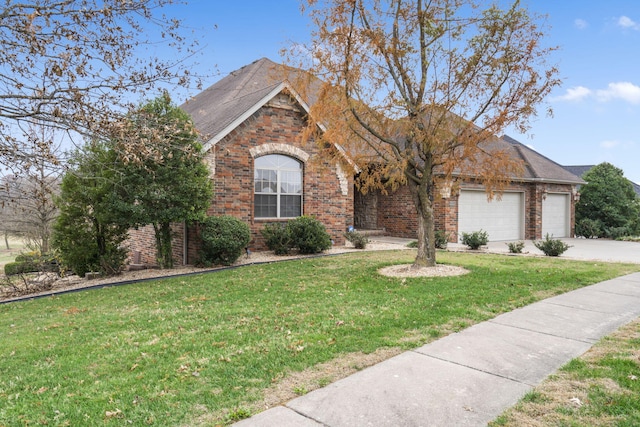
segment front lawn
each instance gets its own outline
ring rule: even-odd
[[[379,267],[412,261],[415,253],[411,251],[371,252],[281,262],[77,293],[0,306],[0,425],[123,425],[214,425],[242,418],[258,410],[266,392],[285,382],[294,373],[352,358],[358,352],[373,353],[380,349],[409,349],[498,314],[562,292],[640,270],[640,265],[629,265],[570,261],[559,259],[454,253],[439,253],[439,262],[464,266],[472,273],[459,277],[400,279],[377,275]],[[315,376],[315,383],[296,385],[292,393],[302,393],[337,379],[331,374]],[[352,366],[361,367],[356,358]]]

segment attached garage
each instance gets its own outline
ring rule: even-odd
[[[458,202],[458,238],[464,232],[472,232],[482,230],[487,232],[490,241],[511,240],[524,239],[524,194],[520,192],[504,192],[500,200],[495,196],[491,201],[487,201],[487,195],[484,191],[470,190],[461,190]]]
[[[542,205],[542,236],[544,237],[547,233],[555,238],[570,237],[570,195],[563,193],[549,193],[543,198]]]

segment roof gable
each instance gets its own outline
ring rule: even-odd
[[[204,140],[204,147],[205,151],[225,136],[277,95],[284,90],[296,98],[301,107],[308,112],[309,108],[307,104],[295,90],[287,80],[287,70],[284,66],[275,63],[266,58],[262,58],[233,72],[187,101],[180,107],[192,117],[196,127],[200,132]]]

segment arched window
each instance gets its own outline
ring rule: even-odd
[[[295,159],[284,155],[273,154],[256,158],[254,172],[254,213],[256,218],[287,218],[302,216],[302,163]]]

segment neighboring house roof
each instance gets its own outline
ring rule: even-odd
[[[501,139],[511,145],[514,151],[514,156],[516,156],[524,162],[525,168],[522,179],[526,181],[538,181],[556,183],[585,184],[585,181],[573,173],[567,170],[562,166],[509,136],[505,135]]]
[[[304,72],[277,64],[266,58],[262,58],[233,72],[187,101],[180,107],[193,118],[196,127],[203,136],[205,151],[229,133],[284,89],[297,99],[301,106],[308,111],[308,106],[298,93],[292,88],[290,80],[295,80]]]
[[[578,176],[583,177],[585,173],[591,169],[596,165],[569,165],[567,166],[563,166],[566,170],[571,172]],[[640,185],[634,182],[629,180],[633,187],[634,191],[636,195],[640,196]]]
[[[572,173],[577,176],[582,177],[583,177],[585,173],[595,166],[596,165],[573,165],[569,166],[563,166],[564,169]]]

